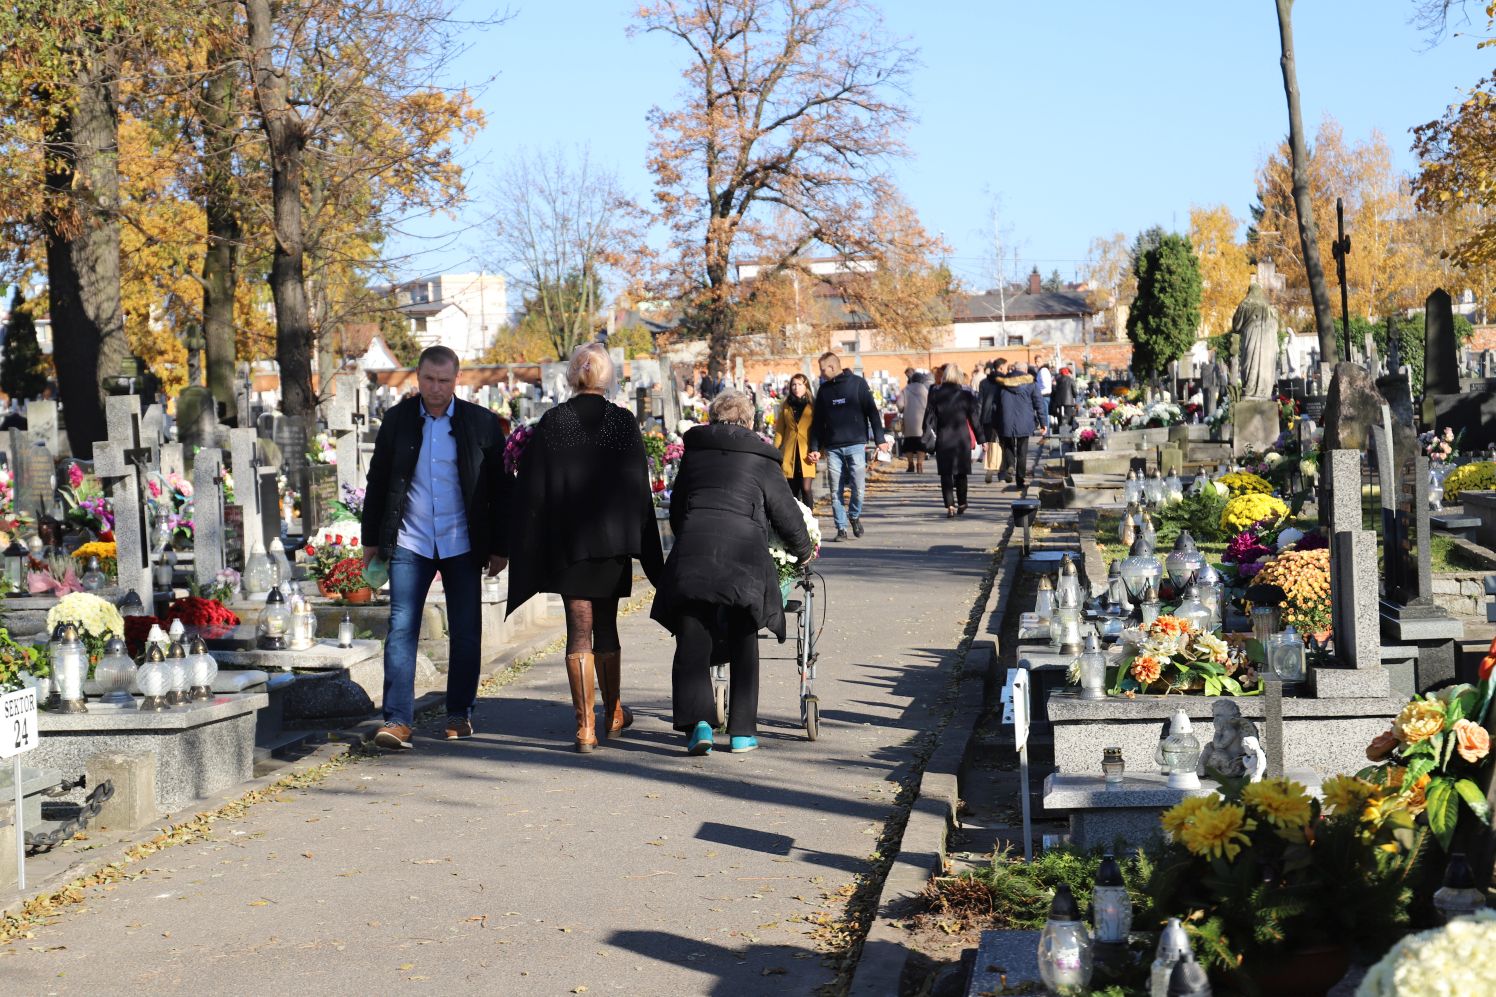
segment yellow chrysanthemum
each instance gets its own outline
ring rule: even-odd
[[[1192,854],[1203,857],[1222,857],[1229,861],[1234,859],[1244,847],[1250,845],[1248,833],[1256,828],[1256,822],[1247,818],[1243,806],[1225,805],[1218,807],[1201,808],[1181,831],[1179,839]]]
[[[1280,500],[1270,494],[1248,493],[1235,496],[1227,503],[1221,514],[1220,525],[1223,530],[1238,532],[1261,520],[1278,520],[1288,515],[1289,511],[1288,506]]]
[[[1351,776],[1337,775],[1325,780],[1322,786],[1323,803],[1326,809],[1334,814],[1359,813],[1367,802],[1382,797],[1381,787],[1368,781]]]
[[[1304,787],[1298,783],[1283,779],[1268,779],[1244,787],[1242,801],[1277,828],[1302,828],[1308,823],[1312,815],[1311,801]]]
[[[1163,829],[1175,839],[1179,840],[1181,833],[1201,810],[1220,804],[1223,800],[1217,793],[1209,796],[1193,797],[1187,798],[1165,812],[1161,819]]]
[[[1236,471],[1227,474],[1219,479],[1229,490],[1232,496],[1244,494],[1270,494],[1273,490],[1272,485],[1261,477],[1250,472]]]

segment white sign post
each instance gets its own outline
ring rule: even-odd
[[[1027,742],[1030,725],[1030,674],[1027,667],[1019,667],[1012,674],[1011,702],[1015,741],[1020,760],[1021,802],[1025,861],[1032,862],[1032,835],[1029,790],[1029,776]]]
[[[18,890],[23,892],[26,888],[24,863],[25,857],[24,829],[22,811],[22,784],[21,755],[37,746],[39,739],[36,695],[33,687],[0,695],[0,759],[11,758],[13,767],[14,815]]]

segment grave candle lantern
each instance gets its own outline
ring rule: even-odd
[[[351,610],[345,610],[338,629],[338,646],[344,648],[352,648],[354,637],[354,625],[351,616]]]
[[[139,594],[132,588],[126,594],[118,607],[122,617],[137,617],[146,615],[144,607]]]
[[[1043,575],[1040,579],[1036,598],[1035,613],[1041,622],[1048,622],[1052,617],[1054,605],[1054,591],[1048,575]]]
[[[1143,507],[1139,515],[1138,537],[1142,540],[1148,553],[1153,555],[1156,545],[1156,529],[1148,509]]]
[[[1181,960],[1183,953],[1190,950],[1190,942],[1179,918],[1169,918],[1167,924],[1161,932],[1155,958],[1151,966],[1150,979],[1150,997],[1167,997],[1173,968]]]
[[[138,709],[149,712],[162,711],[169,708],[168,695],[170,691],[170,672],[165,660],[165,656],[158,644],[150,644],[147,650],[145,663],[139,671],[137,682],[143,697]]]
[[[1282,633],[1271,637],[1266,647],[1267,663],[1270,671],[1286,682],[1301,682],[1305,677],[1305,645],[1293,626],[1288,626]]]
[[[1157,469],[1154,469],[1144,484],[1144,496],[1147,504],[1156,507],[1163,503],[1165,495],[1165,484]]]
[[[270,562],[260,541],[255,540],[247,559],[242,581],[246,596],[252,598],[260,598],[273,587],[274,581]]]
[[[1068,595],[1078,606],[1082,599],[1078,575],[1075,565],[1069,553],[1065,553],[1062,558],[1055,587],[1055,597],[1057,602]]]
[[[136,666],[127,653],[125,642],[116,636],[106,643],[104,654],[95,669],[95,678],[102,690],[101,702],[108,705],[130,706],[134,703],[129,691],[136,674]]]
[[[107,580],[102,570],[97,556],[90,556],[87,561],[85,570],[80,580],[83,590],[90,593],[96,593],[104,588]]]
[[[1176,591],[1182,591],[1188,586],[1196,582],[1205,565],[1205,559],[1198,549],[1189,531],[1181,531],[1172,550],[1165,559],[1165,569]]]
[[[1451,852],[1442,886],[1434,893],[1433,903],[1446,923],[1459,918],[1470,916],[1486,907],[1485,894],[1476,886],[1472,870],[1463,852]]]
[[[1185,597],[1174,613],[1175,616],[1190,623],[1197,629],[1203,632],[1211,632],[1211,611],[1199,598],[1196,585],[1190,585],[1185,591]]]
[[[291,620],[284,599],[278,588],[271,587],[266,595],[265,604],[258,616],[257,625],[257,647],[262,650],[286,650],[288,645],[288,633]]]
[[[1101,862],[1093,891],[1093,915],[1096,941],[1105,944],[1126,943],[1130,931],[1133,914],[1132,903],[1113,854],[1107,853]]]
[[[173,640],[166,653],[169,680],[168,705],[175,706],[185,704],[190,701],[189,691],[190,687],[186,658],[186,651],[181,641]]]
[[[1211,622],[1210,629],[1213,630],[1224,625],[1223,603],[1224,589],[1221,583],[1220,573],[1206,560],[1195,582],[1199,599],[1211,610]]]
[[[1080,629],[1081,619],[1081,610],[1072,593],[1067,590],[1059,594],[1052,632],[1051,643],[1064,655],[1077,655],[1081,652],[1083,645]]]
[[[1171,971],[1166,997],[1212,997],[1213,992],[1206,972],[1196,961],[1192,950],[1186,949]]]
[[[1162,574],[1163,568],[1157,557],[1152,554],[1141,536],[1134,540],[1128,557],[1123,559],[1119,569],[1128,599],[1135,604],[1140,602],[1150,582],[1156,583]]]
[[[1167,784],[1169,788],[1191,790],[1201,788],[1196,768],[1201,750],[1200,742],[1192,733],[1191,721],[1183,708],[1178,708],[1171,720],[1169,734],[1160,740],[1155,759],[1168,776]]]
[[[187,662],[190,688],[189,692],[191,700],[207,700],[213,698],[212,685],[218,671],[216,661],[208,652],[202,637],[194,636],[189,647]]]
[[[9,583],[10,590],[14,592],[25,591],[25,569],[27,560],[30,555],[29,549],[21,543],[18,537],[13,537],[4,552],[5,566],[5,576]]]
[[[1132,505],[1140,502],[1143,497],[1143,484],[1139,480],[1135,471],[1130,470],[1124,485],[1124,500],[1127,504]]]
[[[1131,611],[1131,602],[1120,571],[1121,560],[1113,560],[1109,568],[1108,577],[1108,593],[1109,611],[1115,614],[1119,614]]]
[[[76,627],[71,623],[61,623],[51,646],[51,669],[61,698],[55,709],[64,713],[76,713],[87,712],[83,684],[87,669],[87,658],[85,649]]]
[[[1093,946],[1090,931],[1081,917],[1075,900],[1068,885],[1062,883],[1057,887],[1049,916],[1041,933],[1038,949],[1038,965],[1042,983],[1051,994],[1083,991],[1089,984],[1092,972]]]
[[[1139,605],[1142,621],[1142,625],[1146,627],[1154,622],[1160,614],[1161,606],[1156,579],[1150,579],[1146,584],[1141,601]]]
[[[1099,638],[1094,632],[1086,635],[1084,642],[1084,650],[1078,659],[1081,699],[1096,700],[1105,698],[1106,662],[1105,653],[1101,650]]]
[[[1121,747],[1108,747],[1103,749],[1103,756],[1102,765],[1105,784],[1109,786],[1117,786],[1123,784],[1125,772],[1125,761]]]
[[[1165,501],[1170,504],[1182,501],[1184,496],[1184,491],[1182,481],[1177,472],[1171,471],[1170,475],[1165,480]]]

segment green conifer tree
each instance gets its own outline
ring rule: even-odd
[[[47,367],[39,344],[34,320],[18,294],[13,300],[3,346],[0,350],[0,390],[12,399],[25,401],[38,397],[47,383]]]
[[[1178,234],[1163,234],[1148,246],[1140,236],[1140,250],[1134,258],[1134,273],[1137,279],[1137,295],[1127,318],[1127,333],[1133,344],[1132,369],[1137,376],[1145,378],[1163,372],[1169,363],[1180,358],[1194,343],[1200,323],[1201,278],[1197,260],[1187,238]]]

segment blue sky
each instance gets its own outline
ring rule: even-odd
[[[1253,172],[1287,131],[1276,22],[1271,0],[1177,0],[1049,2],[994,0],[882,0],[888,28],[918,47],[922,65],[911,81],[909,103],[919,119],[907,138],[914,156],[895,165],[894,174],[927,225],[953,245],[952,267],[970,287],[985,286],[994,199],[1020,271],[1059,269],[1068,279],[1082,266],[1091,238],[1121,230],[1129,235],[1154,224],[1184,229],[1191,204],[1227,203],[1241,219],[1254,199]],[[510,21],[485,33],[452,67],[452,82],[491,81],[480,96],[488,127],[465,155],[476,200],[458,219],[421,222],[416,228],[441,238],[398,241],[391,249],[414,254],[405,269],[426,272],[476,267],[482,258],[486,178],[518,146],[589,145],[594,159],[611,165],[637,198],[648,198],[646,113],[653,104],[669,105],[678,91],[682,55],[661,37],[625,35],[635,5],[617,0],[515,0]],[[1496,62],[1468,36],[1448,38],[1432,50],[1410,22],[1413,0],[1298,0],[1294,17],[1305,122],[1311,133],[1325,112],[1335,115],[1352,142],[1379,128],[1389,141],[1399,170],[1412,170],[1408,128],[1437,116]],[[461,13],[487,14],[494,4],[465,0]]]

